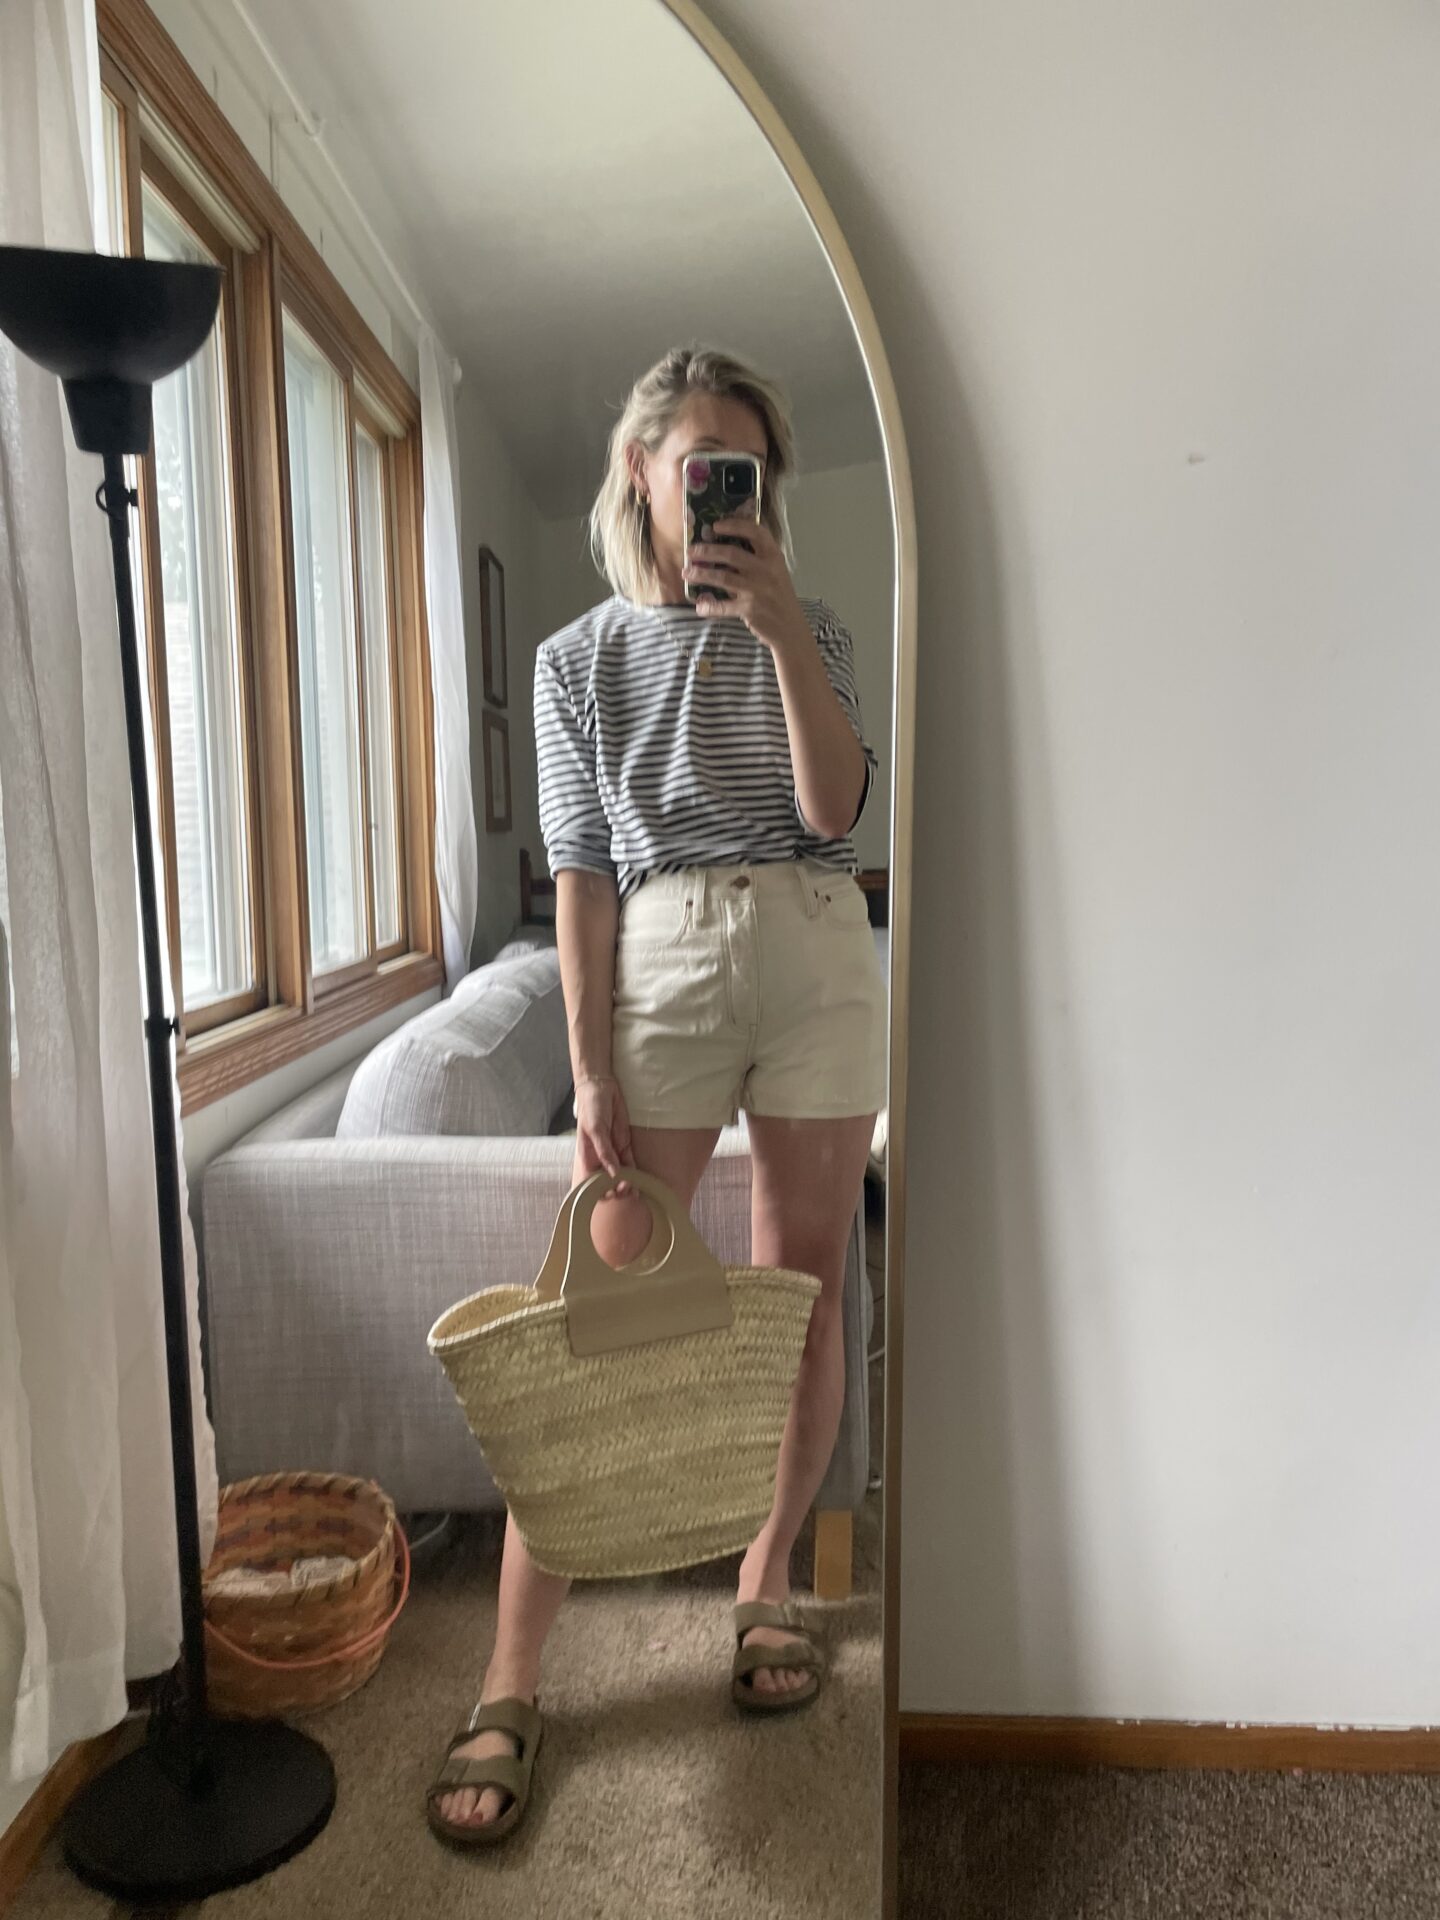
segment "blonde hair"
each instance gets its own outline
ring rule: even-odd
[[[789,562],[793,559],[783,488],[794,470],[795,445],[788,405],[778,387],[732,356],[713,348],[675,347],[635,382],[609,438],[605,475],[590,514],[590,547],[596,565],[619,595],[640,604],[654,597],[659,586],[651,537],[649,507],[636,495],[626,455],[627,446],[638,441],[650,454],[658,450],[687,400],[697,392],[741,400],[753,408],[765,424],[768,446],[761,493],[761,520],[777,541]]]

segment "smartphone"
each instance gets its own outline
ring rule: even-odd
[[[758,457],[746,452],[706,451],[687,455],[683,471],[686,509],[684,554],[687,565],[692,543],[711,539],[710,527],[720,519],[742,517],[760,520],[762,464]],[[684,590],[692,603],[703,595],[724,601],[732,596],[724,589],[687,580]],[[713,536],[719,544],[746,544],[734,536]]]

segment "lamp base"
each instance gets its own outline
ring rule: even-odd
[[[63,1853],[69,1867],[85,1883],[120,1900],[192,1901],[261,1877],[299,1852],[325,1827],[335,1804],[336,1784],[331,1758],[319,1744],[280,1721],[205,1720],[202,1737],[209,1775],[198,1790],[189,1789],[166,1770],[153,1743],[146,1743],[109,1766],[74,1799],[63,1822]]]

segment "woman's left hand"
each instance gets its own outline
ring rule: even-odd
[[[693,544],[683,578],[701,587],[722,587],[731,598],[717,600],[713,594],[703,594],[696,604],[697,613],[706,616],[734,616],[743,620],[756,639],[774,650],[812,637],[779,543],[765,526],[751,519],[731,518],[714,522],[710,532],[746,541],[748,548],[718,544],[714,539]]]

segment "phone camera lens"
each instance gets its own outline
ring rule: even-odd
[[[753,468],[746,463],[735,462],[726,464],[723,475],[723,484],[726,494],[733,497],[744,498],[753,496],[755,478]]]

